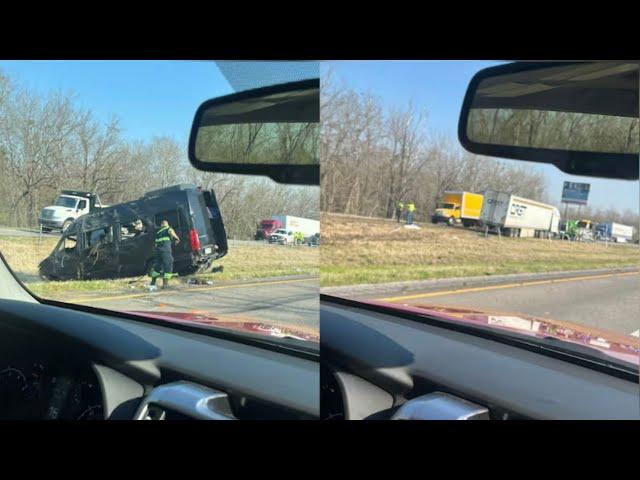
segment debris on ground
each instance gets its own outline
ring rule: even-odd
[[[213,285],[213,281],[195,278],[189,278],[186,283],[189,285]]]

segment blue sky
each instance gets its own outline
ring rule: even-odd
[[[41,93],[56,91],[73,92],[79,105],[92,110],[99,119],[106,120],[114,115],[120,118],[125,137],[132,139],[147,139],[155,136],[166,135],[186,143],[195,112],[199,105],[207,99],[234,92],[213,62],[189,61],[1,61],[0,71],[12,78],[19,85]]]
[[[462,102],[468,83],[473,75],[480,69],[502,63],[489,61],[333,61],[322,63],[322,70],[331,69],[336,81],[342,81],[348,86],[362,92],[370,92],[377,96],[387,105],[406,106],[411,99],[415,107],[426,108],[428,114],[427,127],[435,131],[447,134],[453,139],[457,139],[457,124]],[[627,209],[638,212],[640,197],[639,182],[607,180],[566,175],[552,166],[530,163],[531,167],[541,170],[549,180],[551,201],[559,203],[564,180],[591,183],[589,204],[598,208],[614,207],[621,211]]]

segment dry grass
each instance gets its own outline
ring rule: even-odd
[[[391,220],[366,218],[333,214],[322,214],[321,286],[342,285],[513,273],[538,272],[631,266],[640,264],[640,250],[637,245],[609,245],[535,239],[505,238],[499,239],[495,234],[485,238],[480,233],[458,227],[447,227],[442,225],[420,224],[421,230],[407,229]]]
[[[319,275],[319,248],[259,245],[238,245],[230,246],[229,253],[216,264],[225,266],[223,273],[209,273],[197,275],[198,278],[211,279],[216,281],[249,280],[278,276],[301,275]],[[41,296],[49,298],[63,299],[78,292],[100,291],[110,295],[124,291],[130,292],[130,279],[83,281],[45,282],[38,277],[37,266],[39,262],[51,253],[57,242],[58,238],[45,236],[41,239],[29,237],[0,237],[0,250],[13,270],[22,281],[26,283],[33,292]]]

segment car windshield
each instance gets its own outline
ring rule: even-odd
[[[202,172],[191,166],[186,149],[195,112],[204,101],[248,89],[319,77],[319,62],[199,61],[1,61],[0,72],[0,251],[15,274],[32,293],[44,299],[134,313],[174,325],[186,323],[203,328],[220,328],[285,344],[303,339],[316,349],[318,340],[319,251],[306,243],[281,245],[256,236],[257,227],[263,219],[295,217],[319,221],[319,186],[287,186],[263,177]],[[78,200],[60,194],[67,189],[91,193],[97,200],[81,218],[40,214],[50,204],[74,209]],[[0,287],[0,299],[12,293]],[[65,229],[76,224],[73,235]]]
[[[322,233],[321,292],[331,295],[381,303],[471,325],[481,325],[499,335],[517,332],[539,342],[552,337],[557,345],[577,345],[600,361],[603,354],[611,361],[637,366],[640,352],[638,306],[640,301],[639,182],[567,175],[551,164],[510,160],[473,154],[463,149],[458,139],[458,122],[466,90],[473,75],[481,69],[505,63],[489,61],[342,61],[321,63]],[[504,115],[518,138],[539,141],[543,133],[533,121],[524,128],[508,111]],[[450,209],[454,206],[444,198],[446,191],[470,192],[452,216],[436,215],[436,209]],[[639,135],[636,122],[629,122],[621,142]]]
[[[59,206],[69,208],[75,208],[77,203],[78,203],[78,199],[66,196],[59,196],[56,200],[54,204],[55,206]]]

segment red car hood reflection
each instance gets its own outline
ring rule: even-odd
[[[613,358],[640,366],[640,340],[630,335],[626,336],[621,334],[568,322],[546,319],[520,314],[497,313],[480,311],[472,309],[434,305],[408,305],[364,300],[362,303],[390,308],[400,311],[432,316],[440,319],[494,328],[528,335],[539,338],[550,337],[561,340],[590,347],[603,353]]]
[[[180,323],[205,325],[218,328],[279,338],[288,337],[311,342],[319,343],[319,335],[318,331],[311,328],[299,327],[294,327],[273,323],[259,322],[250,317],[218,315],[204,311],[180,312],[127,311],[127,313],[142,316],[148,318]]]

